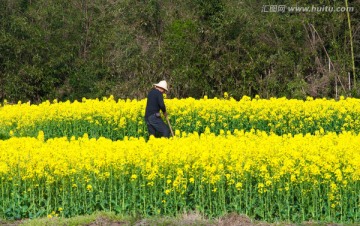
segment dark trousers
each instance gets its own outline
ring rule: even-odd
[[[152,115],[151,115],[147,118],[145,118],[145,122],[146,122],[148,128],[149,136],[152,135],[156,136],[156,132],[157,132],[161,135],[160,136],[166,137],[170,137],[170,132],[169,128],[160,117],[158,117],[154,114]]]

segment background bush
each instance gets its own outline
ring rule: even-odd
[[[357,96],[356,73],[360,68],[359,53],[360,27],[359,2],[350,1],[348,6],[355,7],[348,20],[347,13],[324,12],[316,13],[279,13],[262,12],[264,6],[279,5],[310,7],[345,7],[345,1],[323,1],[318,5],[310,5],[306,0],[285,2],[217,0],[188,0],[172,2],[159,0],[140,1],[126,0],[122,1],[102,0],[86,1],[70,0],[65,2],[58,0],[2,0],[0,6],[0,100],[40,102],[47,99],[71,100],[107,96],[112,94],[117,98],[144,98],[152,83],[167,79],[171,87],[169,97],[201,97],[206,94],[210,97],[219,96],[225,91],[237,99],[245,95],[253,97],[257,94],[265,98],[273,96],[285,96],[289,98],[303,98],[307,96],[336,97],[343,95]],[[353,38],[354,60],[351,56],[350,33],[348,22],[350,22]]]

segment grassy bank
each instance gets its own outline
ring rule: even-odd
[[[52,226],[64,225],[69,226],[95,226],[99,225],[104,226],[117,226],[134,225],[138,226],[159,225],[181,226],[185,225],[222,226],[266,226],[293,226],[297,225],[312,226],[346,226],[344,225],[352,226],[359,225],[357,224],[337,224],[330,222],[304,222],[300,224],[293,224],[286,222],[280,222],[270,223],[253,220],[244,215],[233,214],[229,214],[219,218],[208,219],[197,213],[186,213],[173,217],[153,217],[143,218],[140,216],[129,216],[117,215],[112,212],[97,212],[90,215],[86,215],[69,218],[56,217],[50,218],[28,219],[17,221],[12,221],[0,220],[0,225],[13,226],[21,225],[28,226],[37,226],[41,225]]]

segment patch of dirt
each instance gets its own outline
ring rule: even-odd
[[[97,218],[95,222],[85,225],[88,226],[126,226],[130,224],[128,222],[112,221],[108,219],[102,217],[98,217],[100,218]]]
[[[262,223],[255,223],[248,217],[244,215],[234,214],[229,214],[219,219],[217,223],[218,226],[251,226],[255,225],[262,226],[270,226],[270,224]]]
[[[191,213],[183,214],[181,220],[180,220],[182,224],[187,225],[197,225],[199,224],[204,225],[208,224],[209,221],[205,219],[204,218],[201,214],[194,212],[195,213]]]

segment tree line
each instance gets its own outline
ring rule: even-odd
[[[117,98],[144,98],[152,84],[164,79],[168,81],[170,88],[169,97],[192,97],[199,98],[205,95],[210,97],[221,96],[225,91],[235,98],[259,95],[264,98],[276,96],[285,96],[289,98],[303,98],[307,96],[336,98],[341,95],[359,97],[360,93],[359,75],[360,63],[360,2],[355,0],[335,1],[325,0],[315,4],[310,1],[192,0],[174,1],[160,0],[0,0],[0,101],[29,101],[37,103],[49,99],[72,100],[113,95]],[[353,7],[353,12],[293,12],[272,10],[280,6]]]

